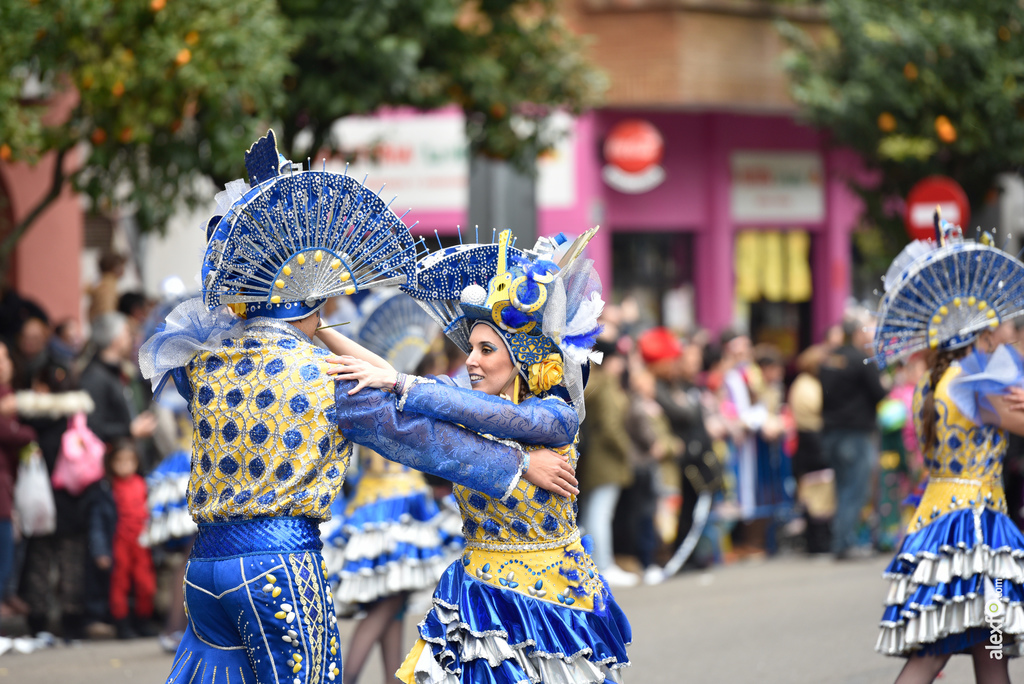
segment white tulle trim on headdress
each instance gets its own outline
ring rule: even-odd
[[[143,377],[153,382],[154,394],[158,394],[166,380],[166,374],[175,369],[183,367],[198,353],[219,349],[225,339],[241,336],[245,321],[223,306],[212,311],[207,308],[202,299],[197,297],[183,301],[167,316],[164,328],[149,338],[139,351],[139,364]]]
[[[558,273],[554,281],[549,287],[548,300],[544,309],[541,328],[543,333],[554,341],[563,355],[563,383],[582,422],[585,417],[583,367],[587,362],[601,363],[603,357],[602,353],[591,351],[602,328],[598,322],[605,304],[601,297],[602,285],[591,259],[578,258]]]

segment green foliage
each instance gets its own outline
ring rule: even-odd
[[[603,78],[582,60],[579,40],[560,22],[554,0],[218,0],[2,0],[0,8],[0,160],[33,162],[54,151],[62,161],[73,149],[82,151],[78,165],[65,176],[58,172],[44,200],[11,230],[0,230],[0,267],[16,241],[68,181],[87,193],[100,208],[120,206],[133,210],[140,230],[160,229],[180,202],[198,199],[201,175],[221,184],[244,175],[242,151],[271,125],[279,125],[283,151],[297,159],[335,144],[328,132],[339,116],[370,113],[384,105],[432,108],[456,102],[466,113],[474,150],[530,167],[535,156],[551,143],[540,123],[554,107],[577,113],[595,102],[603,87]]]
[[[49,150],[65,151],[87,142],[83,160],[71,179],[103,207],[118,204],[132,206],[143,229],[162,224],[180,198],[191,199],[197,173],[224,181],[242,175],[240,149],[265,129],[276,106],[284,101],[278,85],[292,66],[286,56],[293,43],[273,0],[251,0],[242,4],[228,0],[49,0],[35,4],[26,0],[11,0],[0,11],[0,44],[4,45],[0,67],[0,109],[0,140],[9,145],[12,159],[33,162]],[[76,102],[66,119],[50,113],[51,97],[63,94]],[[36,81],[42,82],[40,96],[25,98],[25,86]]]
[[[489,156],[511,160],[528,169],[539,152],[552,143],[540,122],[556,107],[576,113],[595,104],[604,88],[604,77],[583,61],[580,41],[562,23],[554,0],[352,0],[279,0],[280,6],[304,40],[294,56],[295,72],[285,80],[289,100],[284,111],[283,145],[297,157],[339,143],[328,136],[331,123],[342,116],[369,113],[384,105],[429,109],[455,102],[467,113],[469,137],[475,150]],[[309,133],[309,143],[300,150],[294,147],[299,131]]]
[[[836,143],[858,150],[870,167],[881,172],[878,186],[860,189],[867,202],[868,219],[888,234],[881,241],[897,250],[906,240],[901,221],[886,198],[905,197],[914,183],[931,174],[945,174],[957,180],[966,191],[972,207],[979,208],[999,173],[1014,170],[1024,162],[1024,10],[1018,0],[907,0],[896,3],[885,0],[827,0],[824,4],[831,30],[815,40],[787,23],[779,27],[792,46],[786,64],[792,83],[791,93],[809,122],[831,131]]]

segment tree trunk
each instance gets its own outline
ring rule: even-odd
[[[59,196],[67,179],[63,167],[64,160],[71,148],[56,149],[56,155],[53,174],[49,190],[25,216],[20,221],[16,222],[12,230],[4,236],[0,244],[0,280],[4,279],[9,271],[11,258],[18,243],[39,217]]]

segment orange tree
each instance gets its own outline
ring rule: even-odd
[[[143,229],[162,224],[180,200],[195,199],[197,174],[226,180],[242,174],[239,150],[264,127],[284,98],[279,85],[292,66],[287,56],[294,44],[274,0],[91,0],[11,0],[0,4],[0,160],[34,162],[47,153],[54,153],[57,161],[47,194],[15,225],[7,228],[0,243],[0,269],[18,240],[68,183],[90,195],[101,206],[129,206]],[[67,116],[56,116],[62,97],[74,103]],[[78,154],[74,166],[64,163],[74,149]]]
[[[429,108],[455,103],[465,111],[472,150],[529,168],[535,155],[553,142],[542,122],[554,108],[577,113],[596,102],[605,82],[582,58],[580,42],[561,21],[555,0],[251,0],[241,3],[231,0],[3,0],[0,11],[0,160],[34,162],[47,153],[55,153],[58,161],[47,195],[14,226],[0,232],[0,270],[20,237],[68,183],[85,192],[101,207],[122,206],[133,212],[140,230],[160,229],[182,201],[203,199],[203,186],[194,180],[204,176],[219,184],[243,175],[240,151],[269,125],[278,126],[282,151],[296,160],[339,144],[329,136],[333,122],[346,115],[370,113],[385,104]],[[69,116],[53,121],[54,102],[64,96],[75,101]],[[73,149],[82,153],[73,169],[62,163]]]
[[[282,145],[298,158],[338,144],[330,135],[331,124],[342,116],[369,113],[383,105],[403,105],[426,109],[454,103],[467,115],[467,132],[474,152],[514,162],[527,169],[537,154],[552,142],[542,122],[554,108],[577,113],[596,103],[604,87],[604,77],[582,59],[581,41],[564,24],[558,12],[558,0],[278,0],[301,42],[292,56],[295,68],[283,83],[288,97],[282,112]]]
[[[858,151],[869,167],[880,172],[878,185],[858,189],[866,204],[868,221],[879,228],[862,239],[875,242],[876,269],[907,241],[893,197],[905,198],[914,183],[931,174],[945,174],[962,184],[973,207],[978,208],[994,186],[997,174],[1019,169],[1024,160],[1024,10],[1018,0],[907,0],[895,3],[884,0],[824,0],[830,29],[814,39],[785,23],[780,27],[792,46],[786,64],[791,80],[791,93],[808,121],[830,131],[835,142]]]

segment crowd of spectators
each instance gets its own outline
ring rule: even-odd
[[[28,650],[53,641],[55,634],[69,641],[95,637],[155,635],[158,628],[152,623],[155,576],[149,550],[139,547],[139,537],[147,518],[147,489],[142,476],[163,457],[153,438],[158,426],[149,386],[138,376],[137,353],[150,303],[139,293],[118,293],[117,285],[124,266],[124,257],[109,253],[101,258],[101,279],[89,292],[89,339],[82,339],[76,320],[53,321],[40,306],[10,290],[0,299],[0,617],[5,625],[21,625],[35,640],[22,640],[21,647]],[[33,501],[52,501],[52,512],[40,526],[20,519],[14,491],[23,496],[30,493]],[[94,464],[95,473],[86,479],[57,474],[63,460],[79,457]],[[19,483],[19,472],[37,460],[45,467],[45,477]],[[0,641],[0,652],[11,646],[10,640]]]

